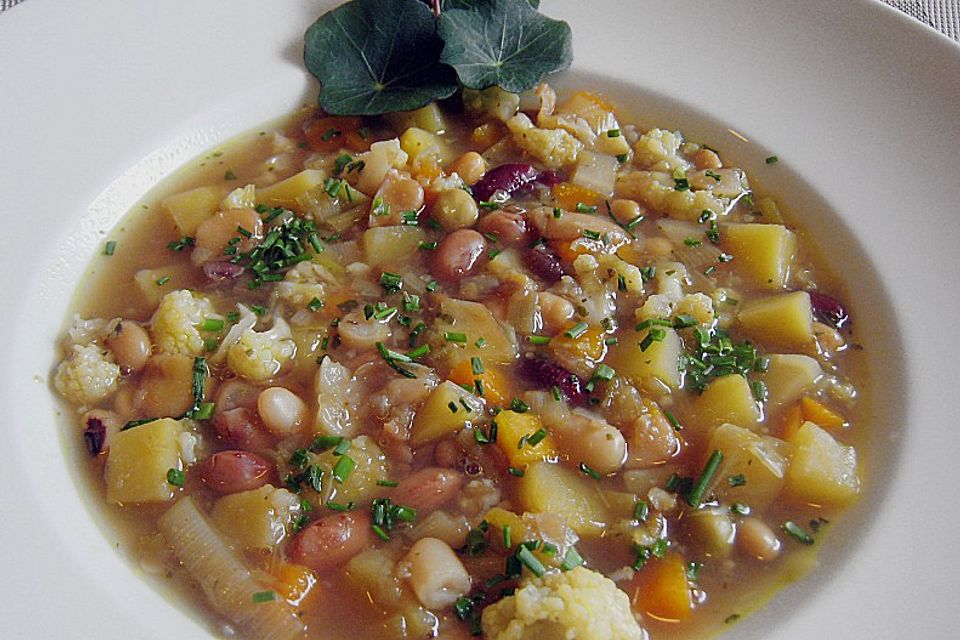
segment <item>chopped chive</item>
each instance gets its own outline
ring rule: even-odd
[[[813,545],[815,541],[804,529],[792,521],[787,521],[782,525],[782,529],[789,535],[795,539],[798,542],[805,545]]]
[[[674,318],[673,325],[674,329],[683,329],[698,325],[697,319],[688,314],[679,314]]]
[[[456,402],[452,401],[449,401],[447,405],[451,413],[456,414],[458,411],[458,407]]]
[[[487,342],[485,338],[481,336],[482,337],[478,338],[475,342],[475,346],[478,348],[482,348],[486,346]]]
[[[438,282],[435,280],[431,280],[426,286],[426,290],[430,292],[432,292],[436,290],[438,286]]]
[[[256,592],[252,594],[252,603],[259,604],[273,601],[277,598],[275,592],[271,590],[272,591],[266,591]]]
[[[523,413],[527,412],[530,408],[528,404],[518,398],[514,398],[511,403],[511,410],[512,410],[518,413]]]
[[[193,412],[192,418],[196,420],[209,420],[213,415],[215,407],[215,403],[211,402],[200,403],[197,410]]]
[[[561,571],[568,571],[584,564],[584,561],[576,549],[577,548],[571,546],[566,553],[560,567]]]
[[[598,380],[609,381],[615,377],[616,373],[614,369],[605,364],[600,364],[597,368],[593,375],[593,378]]]
[[[168,483],[173,486],[179,487],[183,487],[185,482],[185,474],[183,470],[172,468],[167,470],[166,478]]]
[[[519,562],[529,570],[537,577],[542,577],[546,570],[544,566],[528,547],[521,545],[518,549],[516,557]]]
[[[558,402],[561,401],[561,392],[558,386],[554,385],[553,385],[551,390],[554,400]]]
[[[646,521],[649,514],[649,505],[644,500],[639,500],[634,504],[633,518],[638,521],[642,522]]]
[[[580,322],[573,327],[564,332],[564,335],[572,339],[576,339],[585,333],[588,329],[588,324],[585,322]]]
[[[462,343],[467,343],[467,338],[466,334],[458,332],[444,332],[443,337],[447,342]]]
[[[750,388],[753,396],[756,401],[761,403],[766,401],[768,397],[768,390],[766,384],[760,380],[755,380],[750,382]]]
[[[311,311],[315,312],[320,310],[324,305],[323,301],[316,297],[313,297],[307,305],[307,308]]]
[[[169,282],[171,278],[169,275],[165,275],[156,280],[156,285],[158,286],[162,286]]]
[[[585,229],[582,233],[583,237],[593,240],[600,240],[601,234],[598,232],[593,230]]]
[[[579,467],[581,472],[595,480],[600,480],[602,476],[600,473],[590,467],[584,462],[580,462]]]
[[[714,450],[704,467],[701,474],[693,488],[687,497],[687,504],[693,507],[699,508],[704,494],[723,458],[723,453],[719,450]]]
[[[648,318],[635,326],[635,331],[640,331],[655,326],[670,327],[674,325],[669,320],[658,318]]]
[[[621,133],[620,129],[611,129],[606,132],[607,137],[611,138],[615,138],[620,137]]]
[[[345,504],[340,503],[332,501],[327,501],[325,504],[326,507],[332,510],[340,512],[344,512],[354,510],[356,506],[354,502],[349,502]]]
[[[473,356],[475,357],[471,357],[471,363],[472,371],[474,376],[480,375],[484,373],[484,367],[481,358]]]
[[[558,219],[562,217],[562,211],[559,207],[555,207],[553,210],[553,218]]]
[[[395,293],[401,290],[402,284],[402,277],[398,274],[384,271],[381,275],[379,283],[383,286],[387,293]]]
[[[392,306],[381,309],[373,314],[373,318],[377,320],[381,320],[388,319],[397,313],[398,309],[396,306]]]
[[[779,160],[778,156],[774,155],[770,156],[765,159],[765,163],[769,165],[774,164],[776,164]]]
[[[547,336],[535,335],[528,336],[528,340],[531,344],[538,345],[545,345],[551,343],[551,338]]]
[[[746,485],[747,483],[746,477],[742,474],[736,474],[728,477],[728,485],[733,488],[734,487],[738,487]]]
[[[730,507],[731,513],[741,516],[746,516],[750,514],[751,510],[749,506],[743,503],[739,502],[733,502]]]
[[[104,248],[103,254],[109,256],[114,255],[116,249],[117,243],[116,241],[110,240],[105,243]]]
[[[418,250],[435,250],[438,246],[438,242],[433,241],[435,242],[420,241],[418,245]]]
[[[589,214],[596,213],[599,207],[595,206],[587,205],[581,202],[577,202],[576,207],[576,211],[580,213],[587,213]]]
[[[229,168],[224,174],[224,180],[229,181],[236,180],[237,178],[236,174],[231,170]]]
[[[683,430],[683,426],[673,414],[669,411],[664,409],[663,411],[664,415],[668,421],[675,431],[679,431]]]
[[[512,466],[507,468],[507,472],[516,477],[523,477],[525,472],[521,469]]]
[[[397,481],[387,480],[379,480],[376,482],[377,486],[386,487],[397,487],[399,483]]]
[[[662,341],[666,336],[666,332],[662,329],[658,327],[652,327],[639,344],[641,351],[646,351],[653,343]]]
[[[510,549],[514,546],[512,544],[511,529],[510,525],[504,525],[502,528],[503,544],[505,549]]]
[[[383,541],[389,541],[390,537],[383,528],[379,525],[373,523],[372,529],[377,536]]]
[[[424,344],[411,351],[406,354],[409,359],[414,360],[423,356],[430,352],[430,348],[428,344]]]
[[[332,473],[335,480],[341,484],[343,484],[351,474],[356,466],[356,462],[348,455],[341,455],[333,468]]]

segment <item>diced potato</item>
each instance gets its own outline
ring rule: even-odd
[[[766,371],[759,376],[766,386],[768,392],[767,405],[770,409],[793,403],[822,376],[823,372],[819,364],[813,357],[797,354],[775,354],[768,356],[768,363]]]
[[[388,113],[386,117],[395,130],[399,131],[411,128],[418,128],[430,134],[441,134],[448,128],[444,116],[437,103],[433,102],[421,108],[411,111]]]
[[[114,434],[112,438],[106,466],[107,501],[115,504],[161,502],[169,501],[175,496],[174,489],[168,482],[167,475],[170,469],[183,470],[178,440],[183,431],[181,423],[171,418],[163,418]]]
[[[481,417],[483,412],[484,400],[466,391],[455,383],[446,380],[433,390],[415,416],[412,429],[411,443],[415,445],[435,439],[462,428],[469,423]]]
[[[759,288],[768,289],[783,289],[788,282],[791,266],[796,253],[797,241],[795,234],[782,225],[774,224],[731,223],[721,226],[721,246],[725,252],[733,255],[741,271],[751,284]]]
[[[623,339],[611,349],[607,362],[621,375],[626,377],[639,386],[655,377],[674,390],[680,386],[681,380],[679,360],[683,347],[682,341],[674,329],[667,327],[658,327],[663,329],[665,334],[663,340],[652,342],[644,352],[640,346],[646,335],[645,331],[637,332],[634,339]]]
[[[331,500],[344,504],[351,502],[358,504],[369,500],[381,494],[383,490],[375,483],[388,477],[388,468],[386,456],[372,437],[365,435],[351,439],[351,446],[344,455],[353,460],[356,466],[343,483],[333,479],[332,470],[340,459],[332,449],[314,457],[315,463],[325,470],[322,482],[323,491],[321,497],[324,502]]]
[[[269,484],[259,488],[232,494],[219,498],[212,509],[212,520],[219,530],[235,540],[242,546],[249,549],[270,549],[276,546],[284,537],[293,512],[299,509],[299,498],[285,489],[278,489]]]
[[[748,382],[742,375],[731,374],[716,379],[709,383],[703,392],[694,402],[693,411],[695,418],[692,426],[705,433],[725,423],[731,423],[746,428],[754,428],[761,418],[760,410]]]
[[[530,465],[520,479],[518,497],[524,510],[536,513],[551,512],[559,516],[579,535],[585,537],[596,537],[603,533],[608,515],[604,505],[599,483],[576,471],[548,462],[538,462]]]
[[[164,295],[173,291],[191,288],[194,282],[197,269],[190,264],[173,264],[163,267],[148,269],[143,269],[136,272],[134,279],[145,301],[152,306],[157,306]]]
[[[521,468],[531,463],[547,460],[557,460],[558,452],[553,436],[548,433],[538,444],[532,445],[524,440],[521,446],[521,440],[537,432],[543,425],[539,417],[532,413],[518,413],[514,411],[503,411],[496,415],[497,431],[497,444],[506,456],[511,466]]]
[[[732,550],[736,531],[728,509],[724,508],[707,508],[689,512],[684,524],[686,533],[711,556],[721,558],[729,556]]]
[[[715,495],[721,499],[743,502],[753,507],[761,508],[773,502],[782,489],[787,468],[787,457],[790,447],[788,443],[772,437],[758,435],[747,429],[730,424],[723,424],[713,431],[708,449],[711,453],[715,450],[722,451],[723,458],[707,491],[708,495]],[[735,481],[731,487],[730,477],[743,476],[743,485]]]
[[[419,256],[418,249],[419,243],[426,240],[425,232],[419,227],[403,225],[392,226],[372,227],[364,231],[361,242],[367,263],[374,267],[390,264],[408,263],[412,260],[417,260]]]
[[[513,335],[500,324],[486,306],[480,303],[452,298],[444,298],[440,304],[440,314],[433,326],[438,350],[445,351],[452,361],[459,362],[474,356],[481,357],[483,361],[504,364],[513,362],[517,356],[517,346]],[[466,337],[466,343],[455,344],[445,340],[442,335],[449,332],[454,333],[463,333]],[[476,342],[482,338],[482,346],[477,346]]]
[[[409,127],[400,137],[400,147],[408,154],[411,165],[417,164],[422,156],[433,156],[439,162],[444,164],[452,160],[452,154],[442,137],[418,127]]]
[[[630,146],[625,136],[621,134],[612,136],[608,134],[618,130],[606,130],[600,132],[595,143],[595,150],[613,157],[627,155],[631,151]]]
[[[754,340],[774,348],[793,349],[798,350],[813,344],[813,317],[809,293],[801,291],[762,298],[749,303],[738,313],[738,321],[742,329]]]
[[[136,402],[137,408],[141,415],[156,416],[161,415],[165,416],[182,415],[192,406],[194,399],[192,388],[194,358],[181,354],[158,354],[150,357],[145,367]],[[205,379],[206,389],[209,390],[212,384],[211,377]]]
[[[400,603],[403,590],[399,579],[392,569],[396,559],[396,548],[386,547],[381,547],[364,551],[352,558],[346,565],[345,572],[349,582],[358,588],[359,593],[368,594],[380,606],[388,610],[394,610]]]
[[[299,197],[323,184],[327,176],[322,170],[308,169],[268,187],[263,187],[256,190],[256,203],[274,207],[296,208]]]
[[[180,235],[185,236],[194,236],[200,223],[215,213],[224,194],[220,188],[212,186],[203,186],[164,198],[161,202],[161,207],[167,212]]]
[[[556,110],[556,114],[573,114],[585,119],[595,133],[617,127],[617,122],[613,112],[614,106],[598,95],[588,92],[577,92],[559,104]]]
[[[571,182],[596,192],[607,197],[611,196],[614,191],[619,163],[614,156],[595,152],[583,149],[579,155],[576,168],[571,178]]]
[[[854,447],[842,445],[827,432],[811,422],[805,422],[793,439],[794,450],[786,476],[786,493],[797,501],[831,507],[845,506],[855,500],[860,490],[860,481],[857,469],[857,455]]]
[[[361,155],[359,159],[364,162],[364,169],[356,174],[351,173],[348,177],[356,176],[356,188],[365,194],[372,197],[379,188],[390,169],[404,167],[407,162],[408,156],[406,152],[401,149],[399,139],[395,138],[389,140],[374,142],[370,147],[369,151]]]

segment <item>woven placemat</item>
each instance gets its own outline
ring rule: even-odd
[[[929,25],[956,40],[960,41],[960,0],[882,0],[887,4],[900,10],[916,19]],[[0,0],[0,13],[24,1],[22,0]]]

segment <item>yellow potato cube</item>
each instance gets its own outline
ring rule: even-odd
[[[372,227],[363,232],[361,243],[367,263],[375,267],[408,263],[419,258],[419,244],[426,239],[425,232],[419,227],[403,225],[392,226]]]
[[[786,493],[799,502],[831,507],[845,506],[857,499],[860,489],[860,481],[857,469],[857,455],[854,447],[842,445],[826,431],[811,422],[805,422],[793,439],[794,450],[786,476]]]
[[[218,210],[224,194],[220,188],[211,186],[203,186],[164,198],[161,202],[161,206],[168,214],[180,235],[185,236],[194,236],[199,225]]]
[[[551,512],[559,516],[581,537],[595,537],[601,535],[606,527],[606,521],[609,516],[605,507],[599,483],[578,472],[560,465],[547,462],[538,462],[530,465],[519,482],[519,500],[524,510],[535,513]]]
[[[256,203],[274,207],[295,208],[297,204],[297,198],[323,184],[327,176],[324,171],[308,169],[268,187],[256,188]]]
[[[400,137],[400,148],[408,154],[411,165],[417,164],[421,157],[432,156],[442,163],[449,161],[451,154],[442,137],[418,127],[409,127]]]
[[[503,411],[496,415],[497,433],[497,444],[506,456],[511,466],[522,468],[532,463],[547,460],[557,460],[558,452],[553,436],[548,434],[541,438],[534,437],[535,444],[531,444],[527,439],[543,428],[542,422],[537,415],[530,413],[518,413],[514,411]]]
[[[716,450],[722,451],[723,458],[708,489],[708,494],[724,499],[740,501],[754,507],[763,507],[773,502],[783,488],[790,445],[776,438],[760,436],[747,429],[730,424],[723,424],[715,429],[708,448],[709,452]]]
[[[415,127],[432,134],[442,133],[448,128],[444,116],[437,103],[433,102],[421,108],[411,111],[390,113],[385,116],[396,131],[400,131]]]
[[[733,255],[738,267],[752,285],[764,289],[781,289],[786,286],[797,246],[797,240],[795,234],[782,225],[770,224],[731,223],[723,226],[721,232],[721,246],[726,253]]]
[[[111,440],[106,469],[107,501],[115,504],[134,503],[163,502],[171,500],[175,496],[174,488],[168,483],[167,476],[169,469],[183,470],[177,438],[184,432],[181,423],[171,418],[162,418],[115,434]]]
[[[322,485],[321,499],[325,502],[331,500],[344,504],[351,502],[358,504],[376,497],[382,493],[382,488],[378,487],[377,481],[388,477],[388,465],[386,456],[373,437],[363,435],[351,439],[351,445],[344,455],[348,456],[354,463],[353,469],[343,483],[334,479],[332,472],[341,458],[333,449],[324,452],[313,457],[313,463],[325,470]]]
[[[172,264],[168,266],[150,269],[143,269],[136,272],[134,279],[144,299],[153,306],[157,306],[164,295],[176,290],[192,288],[197,270],[192,264]]]
[[[784,294],[780,294],[759,299],[746,304],[739,313],[737,318],[740,326],[753,340],[775,348],[800,350],[813,344],[813,317],[809,293],[801,291]]]
[[[780,407],[794,402],[822,376],[823,372],[819,364],[814,358],[799,354],[776,354],[768,356],[767,370],[759,376],[766,386],[768,392],[767,405],[768,409]]]
[[[286,490],[279,490],[268,484],[260,488],[236,493],[222,497],[215,504],[212,511],[212,520],[218,529],[238,542],[242,546],[249,549],[270,549],[277,545],[284,537],[286,524],[289,522],[292,510],[299,507],[299,499]]]
[[[435,439],[460,429],[482,416],[484,400],[468,392],[448,379],[433,390],[415,416],[412,428],[411,443],[415,445]]]
[[[731,374],[716,379],[709,383],[700,396],[695,400],[692,412],[695,418],[691,426],[704,432],[708,432],[724,423],[730,423],[749,429],[755,427],[761,418],[760,410],[748,382],[742,375]]]
[[[647,335],[647,330],[640,331],[631,339],[623,339],[611,349],[607,362],[621,375],[640,385],[655,378],[673,389],[680,387],[681,377],[679,366],[679,358],[683,348],[682,341],[674,329],[667,327],[652,327],[652,329],[662,329],[664,333],[663,340],[650,342],[647,349],[643,350],[641,346]]]
[[[517,356],[517,346],[509,334],[493,315],[489,308],[481,303],[450,298],[444,298],[440,304],[440,315],[433,326],[434,345],[438,352],[446,352],[451,368],[463,360],[476,356],[482,358],[484,362],[491,362],[505,364],[513,362]],[[454,343],[443,338],[446,333],[463,334],[466,338],[466,342]],[[481,346],[477,346],[477,341],[482,338]]]

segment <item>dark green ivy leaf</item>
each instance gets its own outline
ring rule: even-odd
[[[571,29],[566,22],[549,19],[535,11],[527,0],[456,0],[461,5],[471,4],[471,8],[453,8],[443,11],[439,19],[438,31],[445,44],[440,60],[456,69],[461,82],[467,87],[477,89],[498,85],[507,91],[520,92],[534,87],[545,75],[565,69],[571,64],[573,58]]]
[[[474,7],[479,4],[481,4],[486,0],[441,0],[441,10],[456,9],[469,9]],[[540,0],[526,0],[534,10],[539,8]],[[426,0],[428,5],[432,5],[431,0]]]
[[[415,109],[454,93],[458,86],[455,71],[439,62],[439,54],[444,44],[436,34],[436,20],[431,10],[418,0],[353,0],[321,16],[308,30],[305,36],[304,60],[307,68],[321,83],[319,103],[328,113],[340,115],[372,115]]]

